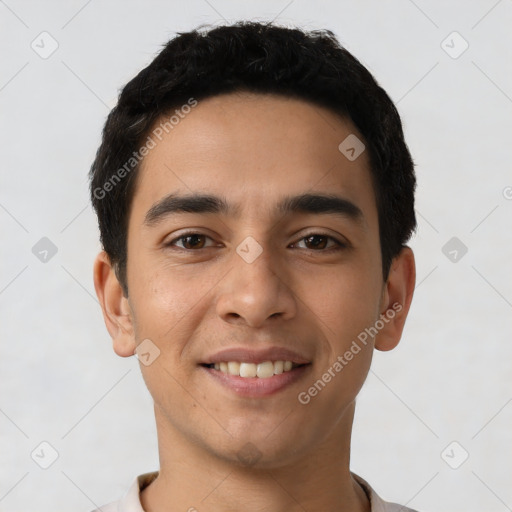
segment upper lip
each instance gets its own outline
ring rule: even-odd
[[[292,350],[282,347],[269,347],[258,349],[250,349],[243,347],[231,347],[219,351],[207,357],[202,364],[208,364],[233,361],[256,363],[254,364],[270,361],[290,361],[297,364],[306,364],[312,361]]]

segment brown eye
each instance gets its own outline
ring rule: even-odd
[[[298,243],[304,242],[305,248],[309,250],[321,252],[327,252],[330,250],[338,250],[347,247],[347,245],[337,240],[330,236],[322,234],[318,234],[314,233],[302,238]],[[330,240],[332,242],[330,246],[328,245]]]
[[[205,248],[206,244],[206,240],[210,238],[200,233],[186,233],[174,239],[166,245],[169,246],[175,246],[182,249],[189,250],[195,250]]]
[[[307,244],[311,244],[312,245],[308,248],[319,249],[325,249],[325,247],[327,243],[327,237],[318,235],[313,235],[304,238]]]

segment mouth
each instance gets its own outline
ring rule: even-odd
[[[265,361],[260,363],[233,361],[226,361],[207,364],[203,363],[201,366],[218,371],[224,374],[244,378],[252,378],[265,379],[291,371],[295,369],[307,365],[297,363],[290,361],[285,361],[279,360],[277,361]]]
[[[204,371],[211,384],[219,387],[219,394],[228,391],[230,396],[234,395],[245,398],[261,398],[273,396],[305,378],[311,369],[313,363],[298,363],[281,360],[277,361],[265,361],[258,363],[230,361],[198,365],[200,369]]]

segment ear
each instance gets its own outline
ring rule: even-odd
[[[393,259],[387,281],[384,286],[380,306],[381,318],[384,323],[384,327],[379,331],[375,338],[375,348],[382,351],[386,351],[391,350],[396,347],[400,340],[412,299],[414,291],[416,279],[415,262],[413,251],[408,246],[404,246],[398,255]]]
[[[117,355],[124,357],[128,357],[134,355],[136,345],[135,341],[133,316],[132,311],[127,298],[123,294],[122,288],[117,277],[114,269],[106,252],[102,251],[97,256],[94,263],[94,283],[97,296],[101,305],[104,319],[107,329],[113,341],[113,348]]]

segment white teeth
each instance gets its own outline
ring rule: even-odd
[[[274,364],[270,361],[266,361],[268,362],[259,363],[257,366],[257,371],[256,373],[258,378],[268,378],[273,376],[274,374]]]
[[[293,367],[293,363],[290,361],[266,361],[258,364],[245,362],[230,361],[228,362],[222,362],[213,364],[215,369],[227,374],[247,378],[251,378],[255,377],[262,378],[269,378],[275,375],[282,374],[283,372],[290,371]]]
[[[256,377],[257,373],[257,369],[256,364],[252,363],[247,363],[244,362],[240,363],[240,376],[243,377]]]
[[[239,376],[240,374],[240,366],[241,366],[239,362],[229,362],[227,363],[228,369],[228,374],[236,376]]]
[[[274,374],[279,374],[283,373],[284,369],[284,362],[282,361],[276,361],[274,364]]]

